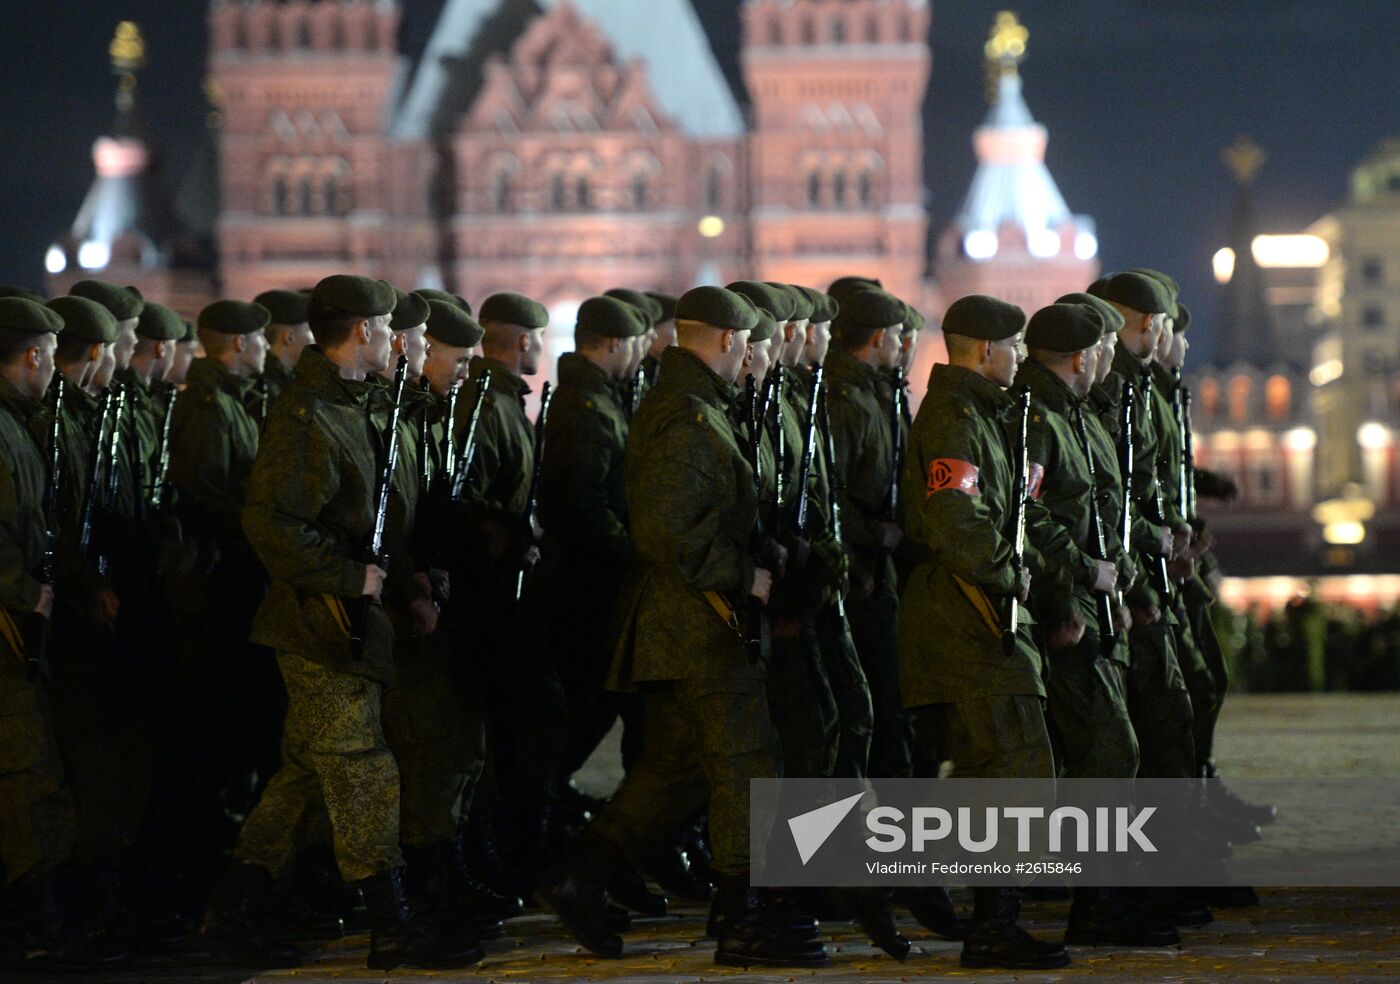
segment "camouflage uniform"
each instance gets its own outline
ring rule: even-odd
[[[1087,627],[1081,641],[1071,648],[1048,651],[1047,708],[1060,772],[1067,777],[1133,778],[1137,771],[1137,741],[1128,717],[1124,662],[1103,656],[1097,615],[1100,596],[1094,589],[1098,565],[1088,549],[1096,533],[1091,527],[1089,499],[1099,494],[1085,452],[1079,423],[1086,412],[1081,398],[1049,370],[1032,360],[1021,365],[1015,384],[1028,386],[1033,399],[1028,439],[1029,459],[1044,468],[1038,497],[1051,522],[1039,525],[1031,535],[1045,568],[1034,573],[1032,599],[1041,622],[1054,627],[1077,615]],[[1041,574],[1053,570],[1067,575],[1065,584],[1042,584]]]
[[[266,387],[270,403],[276,400],[291,384],[293,377],[292,371],[286,368],[281,359],[269,352],[266,360],[263,374],[261,378],[262,385]]]
[[[903,708],[911,706],[900,692],[899,595],[892,557],[880,544],[879,525],[885,519],[894,467],[894,439],[888,408],[891,400],[888,377],[877,369],[863,365],[846,353],[834,348],[826,359],[831,421],[836,453],[835,473],[841,512],[843,540],[851,562],[852,593],[847,602],[852,639],[868,682],[873,710],[873,733],[870,745],[868,774],[873,777],[906,777],[912,773],[912,721]]]
[[[309,827],[324,808],[330,816],[337,862],[345,881],[358,881],[403,864],[399,846],[399,773],[384,737],[380,719],[382,688],[392,682],[393,632],[381,605],[368,605],[363,652],[353,653],[349,630],[356,606],[361,604],[365,565],[358,559],[372,528],[380,436],[371,425],[371,385],[344,378],[317,346],[308,346],[299,361],[295,381],[274,408],[251,476],[242,525],[273,580],[254,621],[253,641],[275,648],[289,703],[282,738],[283,762],[245,822],[235,852],[236,860],[261,866],[277,878],[287,875]]]
[[[1010,533],[1015,476],[1009,430],[1016,405],[999,386],[968,369],[936,364],[913,428],[901,481],[905,534],[925,550],[924,561],[915,568],[901,598],[900,643],[900,685],[906,707],[917,710],[916,738],[928,759],[951,758],[956,776],[991,778],[1048,778],[1053,776],[1052,751],[1042,708],[1045,695],[1041,657],[1032,640],[1032,619],[1022,610],[1017,626],[1014,652],[1007,656],[1001,642],[1002,607],[1015,592],[1017,580]]]
[[[23,397],[7,380],[0,379],[0,746],[0,863],[9,884],[31,874],[41,875],[68,859],[73,849],[75,830],[74,809],[53,727],[48,692],[43,680],[30,677],[19,649],[22,631],[40,597],[39,570],[44,547],[43,499],[48,476],[44,450],[47,417],[40,403]]]
[[[633,421],[625,463],[626,499],[638,556],[618,604],[621,635],[608,682],[615,688],[644,691],[646,740],[641,756],[591,830],[633,860],[691,819],[707,802],[715,871],[722,875],[747,874],[749,862],[748,783],[777,775],[778,740],[769,717],[763,661],[750,662],[742,636],[715,610],[714,603],[742,605],[753,579],[754,562],[748,547],[758,512],[753,476],[727,415],[738,395],[734,386],[713,373],[691,353],[674,347],[665,352],[656,388],[648,394]]]

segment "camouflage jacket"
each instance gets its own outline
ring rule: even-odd
[[[1042,663],[1031,636],[1031,619],[1021,610],[1014,653],[1005,655],[1000,636],[1004,608],[1016,587],[1013,534],[1015,465],[1013,455],[1015,401],[996,384],[967,369],[940,364],[932,369],[928,389],[913,426],[900,485],[905,535],[923,548],[923,557],[903,590],[900,608],[900,683],[906,708],[999,695],[1044,695]],[[1034,568],[1029,530],[1039,519],[1027,508],[1027,565]]]
[[[758,512],[753,475],[728,414],[739,395],[733,384],[720,378],[689,351],[670,347],[664,355],[657,385],[646,395],[634,419],[624,465],[627,509],[636,543],[636,560],[618,604],[620,638],[608,684],[616,689],[630,689],[635,683],[692,678],[759,679],[766,674],[763,662],[750,663],[741,633],[723,619],[705,594],[723,596],[729,604],[743,604],[753,581],[754,562],[749,547]]]
[[[835,479],[843,529],[843,541],[852,564],[853,581],[889,585],[895,584],[893,559],[881,545],[879,523],[894,519],[887,514],[895,460],[886,377],[880,370],[864,365],[846,353],[834,348],[826,359],[829,411],[836,456]]]
[[[382,605],[370,605],[363,656],[357,660],[350,652],[349,616],[360,601],[364,578],[363,555],[372,530],[380,435],[371,422],[373,384],[342,378],[337,367],[315,346],[308,346],[299,360],[294,382],[275,404],[253,468],[242,526],[272,580],[254,623],[252,641],[296,654],[340,672],[357,674],[385,684],[392,682],[392,630]]]
[[[176,403],[171,425],[169,479],[179,493],[181,521],[187,533],[227,542],[241,539],[239,516],[247,496],[253,463],[259,451],[259,425],[246,408],[244,400],[254,381],[233,376],[216,360],[204,357],[190,365],[186,389]]]
[[[44,548],[44,530],[43,501],[49,470],[45,454],[49,416],[41,402],[24,397],[6,380],[0,378],[0,605],[10,613],[13,625],[32,611],[40,596],[38,575]],[[4,633],[0,633],[0,658],[5,658]]]

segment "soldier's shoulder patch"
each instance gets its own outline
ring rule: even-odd
[[[969,495],[980,495],[980,471],[977,466],[963,459],[939,458],[931,461],[928,468],[926,487],[926,496],[930,496],[935,492],[947,490],[957,491]]]

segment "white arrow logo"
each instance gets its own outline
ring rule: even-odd
[[[847,798],[789,819],[788,823],[803,866],[817,852],[865,793],[857,793]]]

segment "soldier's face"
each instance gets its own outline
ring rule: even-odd
[[[195,358],[199,357],[201,347],[198,341],[182,341],[175,344],[175,354],[171,367],[166,376],[166,381],[174,385],[183,385],[190,365]]]
[[[128,368],[138,340],[136,329],[139,319],[131,318],[119,322],[118,336],[113,348],[115,363],[115,368],[124,370]]]
[[[807,331],[805,353],[807,365],[822,365],[829,350],[831,336],[830,329],[830,322],[810,322]]]
[[[907,376],[911,371],[917,352],[919,332],[912,331],[903,335],[901,341],[901,352],[899,364]]]
[[[882,330],[876,344],[877,367],[882,369],[889,370],[896,368],[899,364],[902,353],[902,341],[901,334],[902,326],[896,325]]]
[[[753,375],[758,386],[763,384],[771,364],[771,354],[772,339],[766,339],[758,342],[750,342],[747,346],[747,351],[741,375]]]
[[[544,340],[545,328],[529,330],[522,336],[523,345],[520,369],[522,375],[534,375],[538,373],[544,350]]]
[[[408,379],[417,380],[421,378],[429,351],[430,345],[426,337],[426,325],[421,325],[401,333],[403,354],[408,357]]]
[[[1081,363],[1074,379],[1073,391],[1080,396],[1085,396],[1096,381],[1099,357],[1099,346],[1095,346],[1080,353],[1079,357]]]
[[[109,385],[117,365],[114,350],[114,344],[104,344],[101,356],[92,374],[88,387],[93,392],[100,392],[105,390]]]
[[[747,356],[748,340],[751,332],[747,330],[741,331],[725,330],[721,337],[719,358],[713,367],[717,375],[731,382],[735,382]]]
[[[998,341],[988,342],[986,365],[988,377],[998,385],[1004,387],[1012,386],[1019,365],[1025,360],[1025,348],[1023,343],[1024,329],[1010,338]]]
[[[1099,356],[1096,369],[1095,378],[1095,383],[1101,383],[1106,380],[1111,370],[1118,337],[1116,332],[1106,332],[1099,343]]]
[[[789,323],[786,336],[788,340],[783,356],[784,363],[788,365],[795,365],[800,362],[807,343],[807,334],[806,330],[809,323],[804,320]]]
[[[653,341],[655,330],[651,329],[644,335],[636,336],[626,340],[629,355],[625,375],[634,376],[639,369],[644,358],[649,351]]]
[[[303,323],[292,328],[286,333],[284,350],[286,358],[290,365],[294,367],[305,347],[315,342],[308,323]]]
[[[23,353],[21,357],[24,361],[26,373],[24,373],[25,383],[23,387],[24,395],[32,399],[40,399],[49,387],[55,371],[54,355],[57,343],[57,334],[46,333],[40,336],[35,346]]]
[[[364,327],[365,336],[362,342],[364,350],[362,355],[365,366],[370,372],[383,372],[390,366],[393,344],[393,333],[390,327],[390,315],[383,315],[366,319]]]
[[[245,343],[243,354],[243,364],[249,375],[261,375],[264,371],[269,344],[264,333],[260,331],[242,336]]]
[[[423,373],[428,379],[430,388],[435,395],[444,396],[451,390],[452,386],[467,379],[471,354],[469,349],[444,345],[438,341],[429,344]]]
[[[167,341],[155,343],[155,357],[153,361],[151,378],[153,382],[164,382],[168,376],[175,359],[177,343]]]
[[[1178,369],[1183,368],[1186,354],[1189,348],[1189,342],[1183,332],[1173,331],[1171,335],[1171,339],[1166,352],[1160,359],[1167,369]]]

